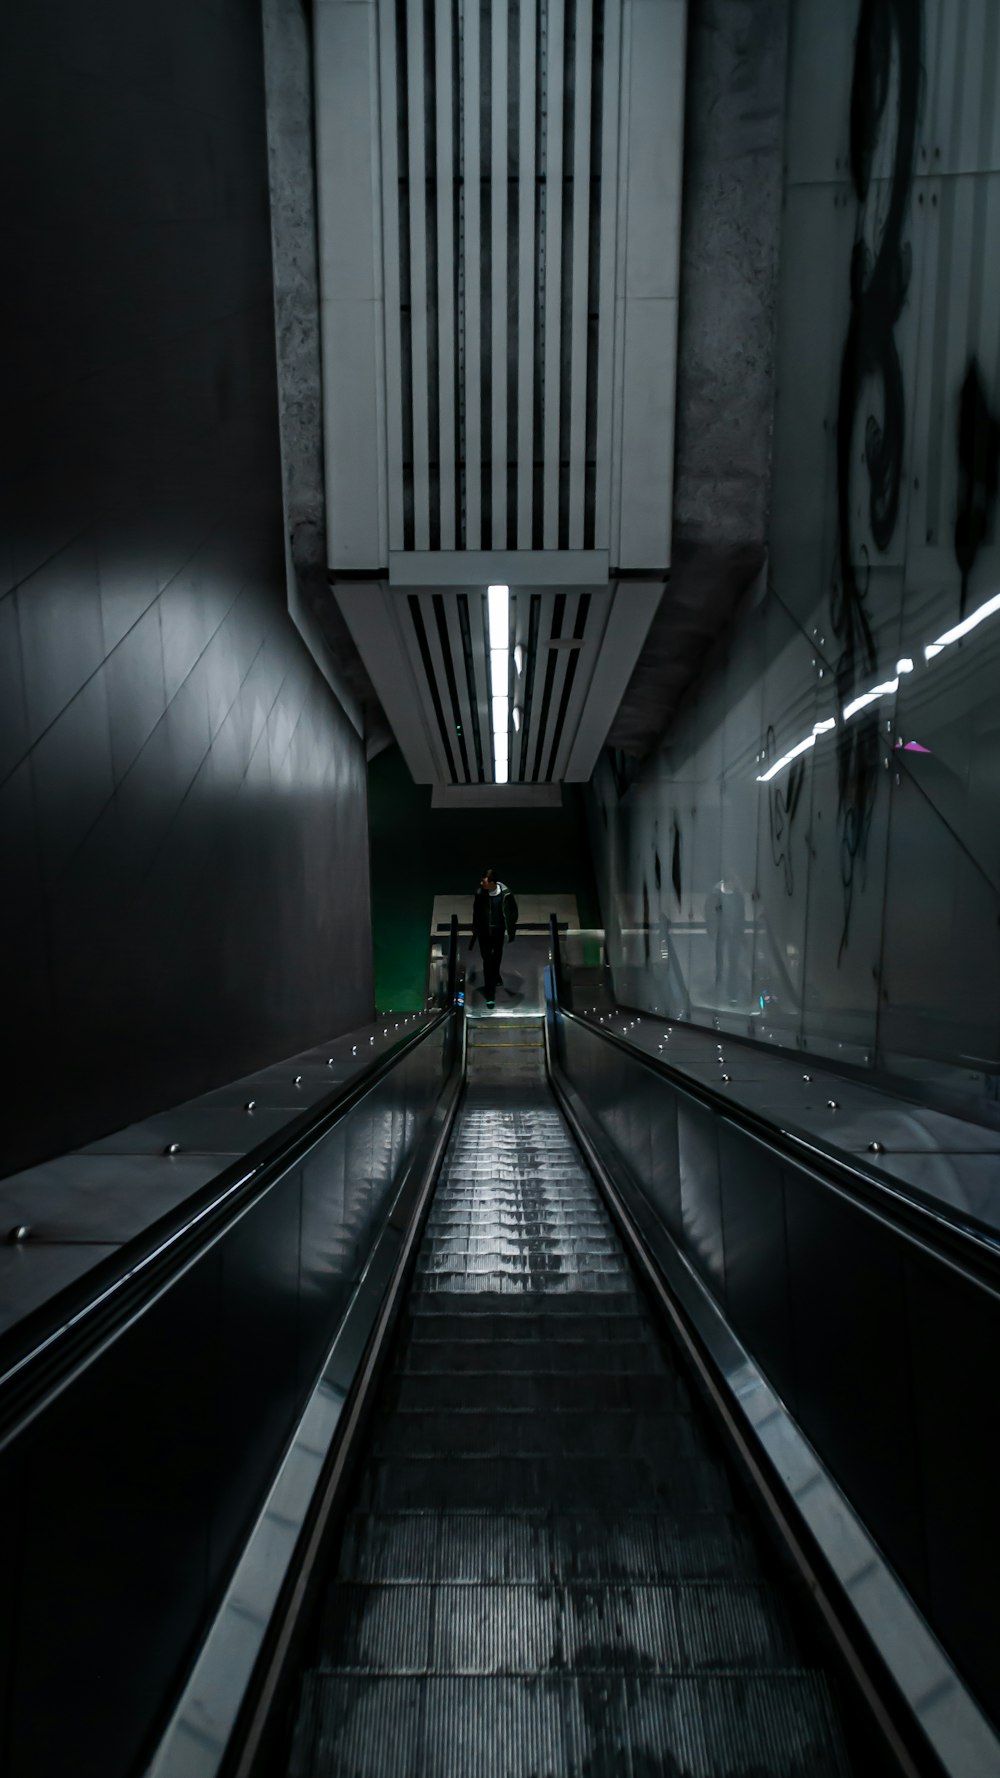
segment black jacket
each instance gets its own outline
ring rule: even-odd
[[[473,937],[470,949],[478,942],[482,952],[484,942],[490,939],[490,894],[480,885],[476,892],[473,905]],[[501,907],[504,923],[505,935],[508,940],[513,940],[516,935],[518,912],[516,898],[505,884],[497,883],[501,896]]]

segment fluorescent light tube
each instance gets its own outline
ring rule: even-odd
[[[510,640],[509,597],[509,587],[505,585],[490,585],[488,589],[489,632],[491,649],[498,648],[508,649]]]
[[[769,782],[774,776],[797,757],[807,750],[815,745],[816,735],[812,733],[773,763],[766,773],[757,775],[757,781],[763,783]]]

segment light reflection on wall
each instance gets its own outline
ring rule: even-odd
[[[864,82],[876,9],[846,8],[836,20],[822,0],[793,0],[768,584],[720,641],[669,734],[639,771],[606,757],[594,782],[591,828],[619,1000],[782,1044],[900,1071],[996,1100],[1000,1078],[1000,699],[1000,513],[1000,343],[994,319],[1000,310],[1000,135],[994,130],[1000,69],[987,69],[968,4],[893,11],[877,52],[889,58],[874,104]]]

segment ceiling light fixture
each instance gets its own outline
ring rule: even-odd
[[[497,784],[506,784],[509,778],[510,670],[510,591],[508,585],[490,585],[487,590],[490,661],[494,780]]]

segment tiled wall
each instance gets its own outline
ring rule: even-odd
[[[7,1172],[365,1019],[372,1001],[364,748],[286,616],[259,9],[233,0],[155,0],[139,9],[103,0],[96,9],[13,0],[4,12],[1,113],[11,148],[4,204],[6,385],[0,619],[0,805],[4,1027],[15,1061],[5,1079],[0,1164]]]
[[[793,0],[790,52],[769,573],[714,657],[665,742],[627,790],[623,761],[605,761],[593,801],[595,848],[622,996],[726,1028],[910,1075],[981,1100],[995,1100],[1000,1062],[1000,616],[1000,532],[1000,11],[968,0],[870,6],[859,30],[859,8]],[[934,646],[963,622],[975,619],[963,635]]]

